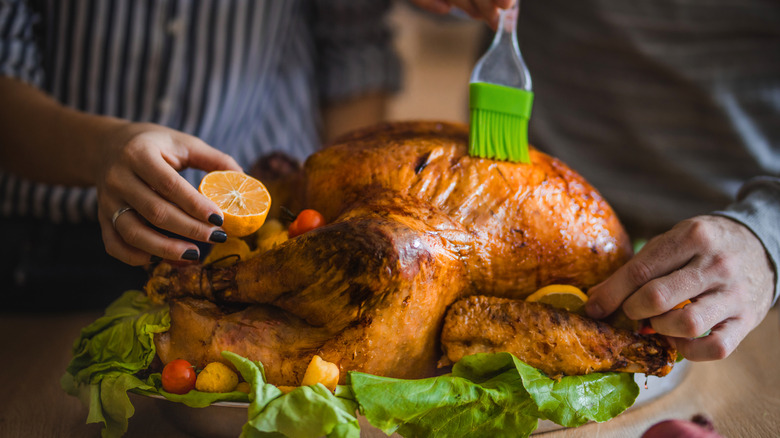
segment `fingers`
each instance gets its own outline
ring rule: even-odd
[[[130,265],[139,266],[164,259],[182,261],[195,261],[199,259],[199,250],[195,244],[183,240],[168,237],[152,229],[145,220],[134,208],[123,213],[112,223],[114,212],[127,205],[116,201],[100,198],[98,216],[105,248],[108,254]]]
[[[586,305],[586,311],[590,317],[598,319],[610,314],[616,310],[626,299],[644,285],[659,277],[665,276],[675,270],[686,265],[694,255],[694,249],[689,246],[680,244],[680,236],[673,230],[648,242],[642,250],[605,281],[593,287],[588,291],[589,299]],[[672,304],[669,308],[684,300],[684,299]],[[662,299],[673,299],[669,296]],[[658,303],[660,307],[666,303]],[[633,316],[627,314],[632,320]]]
[[[151,259],[151,255],[145,252],[126,244],[113,228],[110,219],[106,219],[105,214],[99,214],[98,218],[101,228],[101,232],[106,251],[111,256],[123,262],[133,266],[141,266],[150,263]]]
[[[206,226],[205,221],[220,225],[223,219],[221,211],[215,203],[204,196],[185,179],[161,160],[150,159],[151,163],[138,171],[138,176],[128,175],[125,179],[132,179],[137,182],[135,190],[126,192],[125,197],[146,219],[156,226],[201,241],[207,241],[212,230]]]
[[[150,154],[148,166],[138,166],[141,178],[134,173],[132,168],[119,168],[107,176],[105,190],[113,195],[114,203],[127,205],[133,208],[144,218],[155,226],[192,239],[205,242],[214,241],[214,237],[221,238],[214,234],[219,229],[206,223],[206,221],[221,223],[221,211],[215,204],[200,194],[182,177],[161,159],[155,160],[155,154]],[[143,176],[159,186],[160,190],[153,190],[147,181],[142,180]],[[107,204],[107,215],[115,204]],[[144,247],[148,251],[152,251],[151,247]]]
[[[127,194],[127,204],[131,206],[147,221],[157,227],[194,240],[205,242],[222,242],[226,240],[226,234],[219,228],[198,220],[183,211],[177,206],[160,197],[157,193],[145,186],[142,182],[138,181],[137,190]],[[151,247],[142,247],[147,250],[151,250]],[[156,254],[162,256],[159,252],[150,251]],[[120,233],[125,237],[125,233]]]
[[[412,0],[417,6],[433,13],[442,14],[448,13],[453,6],[460,9],[474,19],[482,20],[495,29],[497,25],[499,14],[498,9],[506,9],[514,5],[515,0]]]
[[[491,28],[496,29],[499,17],[498,7],[493,0],[472,0],[472,4],[478,13],[478,17],[486,22]]]
[[[625,300],[623,304],[623,310],[629,318],[635,320],[648,318],[659,315],[672,309],[679,304],[697,296],[704,290],[711,289],[719,285],[712,281],[717,278],[710,266],[703,266],[702,258],[695,258],[684,266],[671,272],[667,275],[656,278],[643,285]]]
[[[739,315],[744,311],[744,307],[740,304],[736,294],[720,291],[697,296],[692,303],[685,306],[681,309],[672,310],[650,319],[653,329],[668,336],[687,338],[697,338],[724,321]]]
[[[204,142],[194,137],[189,136],[185,136],[182,142],[186,147],[188,154],[186,162],[184,163],[185,167],[190,167],[206,171],[207,172],[218,170],[229,170],[242,171],[241,167],[231,156],[208,145]]]
[[[449,2],[445,0],[414,0],[414,3],[421,8],[433,13],[440,14],[444,14],[448,13],[451,9]]]
[[[171,166],[170,162],[165,157],[166,153],[161,153],[153,148],[145,148],[136,159],[138,164],[133,166],[132,170],[143,181],[144,185],[150,188],[165,199],[174,203],[185,212],[195,219],[206,222],[215,214],[221,218],[221,212],[218,206],[201,194]],[[145,207],[139,205],[139,211],[154,224],[174,232],[181,232],[166,227],[160,220],[155,220],[158,214],[163,214],[166,210],[157,210],[152,204]],[[115,184],[127,184],[128,175],[121,175],[123,181],[114,181]],[[185,233],[183,235],[200,240],[204,239]],[[140,200],[136,199],[133,205],[137,205]],[[176,166],[180,165],[179,161],[175,161]],[[144,193],[145,197],[149,200],[148,194]],[[121,186],[116,189],[122,190]]]
[[[129,212],[117,218],[115,231],[121,238],[122,242],[137,251],[141,251],[168,260],[196,261],[199,257],[199,251],[196,245],[183,240],[165,236],[149,227],[141,217],[134,212]],[[146,262],[150,261],[151,257],[147,256]]]
[[[711,333],[706,336],[691,339],[683,338],[669,338],[679,352],[687,359],[693,361],[704,361],[724,359],[734,351],[742,339],[749,333],[752,328],[744,319],[738,318],[734,318],[725,321],[712,329]]]
[[[479,10],[474,2],[476,0],[450,0],[450,4],[460,9],[474,19],[480,19]]]

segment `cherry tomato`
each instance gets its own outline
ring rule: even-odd
[[[311,209],[305,209],[299,213],[295,220],[291,224],[288,230],[289,237],[292,238],[324,225],[326,223],[322,214],[315,210]]]
[[[639,329],[638,333],[643,334],[655,334],[657,333],[653,328],[651,325],[647,324],[648,325],[644,325]]]
[[[195,388],[196,380],[196,373],[194,367],[188,361],[181,359],[175,359],[164,366],[162,373],[162,385],[164,390],[170,393],[179,394],[185,394]]]
[[[643,334],[656,334],[657,332],[650,324],[647,320],[638,331],[638,333]],[[681,309],[685,307],[686,305],[691,304],[691,300],[685,300],[684,302],[680,303],[673,308],[673,310]]]

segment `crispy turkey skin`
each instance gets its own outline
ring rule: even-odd
[[[628,237],[612,210],[593,187],[559,160],[532,149],[531,164],[525,165],[471,157],[467,155],[468,129],[462,125],[432,122],[390,123],[353,133],[309,157],[295,186],[302,192],[273,194],[274,199],[298,199],[301,206],[322,211],[329,225],[298,236],[258,256],[226,268],[200,265],[176,268],[161,263],[147,285],[147,291],[155,300],[189,300],[174,307],[170,332],[155,339],[163,363],[181,356],[200,365],[205,361],[221,360],[217,350],[233,350],[266,365],[271,383],[292,385],[315,353],[339,366],[342,372],[356,370],[391,377],[414,378],[432,375],[442,351],[439,340],[446,309],[459,298],[475,294],[521,299],[543,285],[566,282],[586,289],[604,279],[631,256]],[[286,316],[273,324],[287,326],[310,340],[290,345],[263,327],[274,313],[251,313],[254,304]],[[188,296],[220,303],[250,304],[241,316],[202,310]],[[247,311],[259,319],[249,325],[258,327],[251,344],[225,332],[238,331]],[[200,349],[185,341],[187,324],[213,328],[214,336],[201,335]],[[286,355],[268,353],[275,347]]]
[[[448,360],[453,363],[470,354],[500,352],[509,352],[528,364],[555,378],[565,375],[581,375],[597,372],[617,371],[645,373],[649,375],[664,376],[670,372],[676,359],[676,351],[661,336],[643,335],[624,329],[615,328],[603,322],[594,320],[543,304],[510,299],[481,296],[472,296],[458,301],[452,305],[446,316],[441,339],[443,349]]]

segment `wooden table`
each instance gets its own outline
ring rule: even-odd
[[[680,386],[670,393],[646,405],[627,412],[609,422],[542,434],[545,438],[566,437],[639,437],[651,425],[662,420],[673,418],[687,419],[698,413],[705,414],[713,420],[718,431],[726,437],[773,438],[780,437],[780,309],[774,308],[760,326],[750,334],[730,357],[721,361],[691,364],[690,372]],[[100,315],[92,313],[64,315],[0,315],[0,349],[3,359],[0,368],[0,386],[5,394],[0,400],[0,437],[100,437],[100,426],[85,424],[87,410],[78,400],[65,394],[60,388],[59,381],[70,358],[71,346],[80,329]],[[127,437],[182,437],[187,436],[162,416],[152,401],[144,400],[135,404],[136,412],[130,421]]]

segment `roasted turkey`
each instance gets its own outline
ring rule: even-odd
[[[467,154],[468,127],[431,121],[383,124],[350,134],[308,158],[301,173],[273,193],[274,202],[316,209],[324,214],[328,225],[289,240],[275,248],[231,266],[198,265],[176,267],[163,263],[157,267],[146,288],[151,297],[171,302],[171,329],[154,339],[162,362],[184,357],[199,366],[221,359],[219,351],[228,350],[264,363],[268,380],[274,384],[297,385],[314,353],[339,366],[343,377],[349,369],[403,379],[433,375],[442,353],[440,339],[446,311],[457,300],[474,295],[519,299],[550,283],[568,283],[586,289],[604,279],[631,256],[630,242],[616,215],[594,188],[561,161],[531,149],[531,164],[518,164],[471,157]],[[472,321],[463,320],[466,331],[480,332],[481,328]]]

